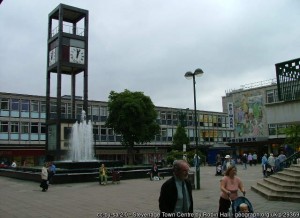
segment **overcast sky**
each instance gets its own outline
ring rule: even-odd
[[[61,3],[89,10],[89,66],[88,70],[89,94],[89,100],[107,101],[110,91],[122,92],[125,88],[134,91],[140,91],[151,98],[154,104],[158,106],[181,108],[193,108],[193,82],[184,78],[185,73],[200,68],[204,71],[203,76],[196,79],[197,109],[211,111],[222,111],[222,98],[227,90],[239,88],[243,85],[271,79],[276,77],[275,64],[300,57],[300,30],[299,26],[300,18],[300,0],[274,0],[270,1],[254,0],[249,1],[235,0],[89,0],[53,0],[49,1],[33,0],[4,0],[0,6],[0,92],[6,92],[39,95],[45,95],[47,56],[47,36],[48,14]],[[66,76],[63,79],[63,94],[70,94],[71,78]],[[77,77],[77,88],[76,95],[82,95],[82,74]],[[52,73],[52,91],[51,95],[55,95],[55,77]]]

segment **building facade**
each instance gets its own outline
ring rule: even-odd
[[[0,161],[9,162],[13,160],[17,161],[18,165],[23,165],[24,161],[28,165],[36,165],[40,164],[44,161],[47,154],[46,143],[46,97],[42,96],[0,92]],[[162,107],[156,107],[158,114],[157,121],[160,126],[160,134],[156,135],[154,140],[148,143],[136,145],[134,151],[134,162],[140,164],[146,164],[165,159],[169,148],[172,144],[173,136],[180,121],[183,122],[190,140],[191,149],[195,148],[194,119],[194,114],[193,110],[176,108]],[[93,125],[95,156],[97,159],[108,160],[120,160],[127,164],[127,149],[121,145],[121,136],[114,133],[114,130],[105,127],[105,122],[108,116],[107,102],[90,100],[88,102],[87,120],[91,120]],[[205,153],[207,149],[215,144],[224,144],[233,137],[233,130],[229,128],[229,119],[227,113],[206,111],[197,111],[197,119],[199,143],[200,150]],[[63,160],[67,155],[69,147],[69,141],[71,129],[73,123],[64,123],[61,129],[61,141],[60,150],[62,150],[62,156],[58,159]],[[60,111],[63,119],[67,119],[71,118],[72,104],[70,96],[62,96]],[[80,121],[83,108],[83,101],[81,97],[76,96],[76,106],[75,108],[76,120]],[[56,118],[57,114],[56,98],[50,98],[50,118]],[[55,130],[50,130],[49,137],[51,142],[51,136]]]
[[[278,93],[279,87],[279,83],[278,78],[276,79],[250,84],[243,86],[239,89],[227,92],[226,96],[222,96],[223,112],[228,113],[230,118],[230,127],[233,131],[234,135],[228,142],[228,145],[234,148],[234,155],[237,157],[245,153],[251,153],[256,152],[260,157],[265,153],[278,155],[281,150],[285,150],[287,154],[290,152],[285,144],[286,135],[285,134],[285,129],[291,125],[300,123],[300,99],[298,98],[284,100],[280,100]],[[289,93],[294,91],[297,89],[290,88]],[[282,64],[285,65],[286,61]]]

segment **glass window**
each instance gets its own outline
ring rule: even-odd
[[[30,101],[28,100],[23,100],[25,99],[21,100],[21,111],[25,112],[29,112],[29,105]]]
[[[38,133],[38,123],[31,123],[31,133]]]
[[[39,124],[41,125],[41,134],[45,134],[46,132],[46,124],[44,123]]]
[[[108,112],[108,108],[106,107],[100,107],[100,116],[107,116]]]
[[[169,111],[167,114],[167,120],[171,120],[172,119],[172,115]]]
[[[277,126],[278,130],[278,135],[285,134],[286,125],[283,125],[281,124]]]
[[[0,132],[4,133],[8,133],[8,122],[6,121],[0,121]]]
[[[100,126],[101,130],[101,135],[106,135],[107,134],[107,130],[105,126],[103,125]]]
[[[278,100],[278,94],[277,89],[273,89],[275,90],[269,90],[266,92],[267,98],[267,103],[271,103],[279,101]]]
[[[2,98],[0,104],[0,110],[9,110],[9,99],[5,98]]]
[[[45,101],[41,101],[40,104],[40,109],[41,113],[46,113],[46,102]]]
[[[22,122],[21,125],[21,133],[25,134],[29,133],[29,123],[27,122]]]
[[[81,104],[77,104],[76,107],[76,115],[80,115],[81,116],[83,109],[83,105]]]
[[[108,131],[108,135],[114,135],[114,133],[113,129],[109,128]]]
[[[67,108],[66,110],[66,104],[61,104],[61,114],[63,115],[67,114],[66,113]]]
[[[19,111],[19,100],[17,99],[12,99],[11,106],[12,110],[17,111]]]
[[[163,120],[166,120],[166,112],[161,112],[160,114],[160,118]]]
[[[57,109],[56,102],[51,102],[50,105],[50,113],[56,113],[56,107]]]
[[[11,133],[18,133],[19,131],[19,122],[11,122],[10,125],[10,129]]]
[[[269,124],[269,135],[276,135],[276,125],[272,124]]]
[[[167,129],[166,128],[162,128],[161,131],[161,136],[166,137],[167,135]]]
[[[95,135],[99,135],[99,126],[97,125],[93,125],[93,134]]]
[[[92,115],[95,116],[99,116],[99,107],[97,106],[93,106],[92,109]]]
[[[35,100],[32,100],[31,103],[31,112],[39,112],[39,102]]]

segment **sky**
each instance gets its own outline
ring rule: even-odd
[[[192,80],[185,79],[184,74],[188,71],[194,72],[197,68],[201,68],[205,74],[196,78],[196,98],[198,110],[222,112],[222,98],[228,90],[238,89],[244,85],[276,78],[275,64],[300,57],[300,30],[299,26],[300,16],[300,0],[275,0],[269,1],[253,0],[249,1],[235,0],[100,0],[53,0],[49,1],[33,0],[4,0],[0,5],[0,92],[16,93],[46,96],[47,38],[48,14],[61,3],[84,9],[89,11],[89,41],[88,80],[89,100],[107,101],[110,91],[122,92],[126,89],[143,93],[151,98],[155,106],[159,106],[175,108],[194,108],[193,89]],[[71,77],[63,76],[62,95],[71,95]],[[76,95],[83,96],[83,73],[77,76]],[[51,96],[56,96],[56,76],[52,73],[51,82]]]

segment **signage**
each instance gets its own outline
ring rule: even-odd
[[[233,130],[234,126],[234,113],[233,104],[234,103],[230,102],[228,104],[228,112],[229,124],[229,128],[232,128]]]

